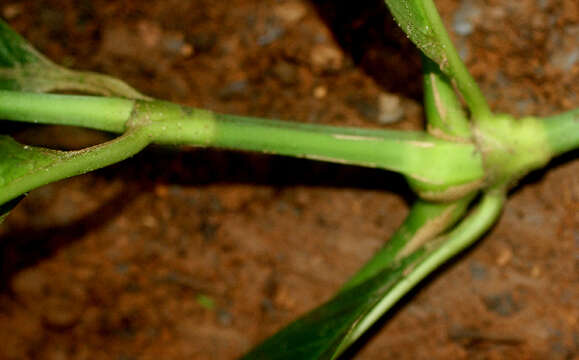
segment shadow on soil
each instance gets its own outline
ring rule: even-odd
[[[42,260],[50,257],[60,249],[72,243],[83,236],[105,225],[123,211],[123,210],[139,192],[144,190],[143,186],[126,186],[119,194],[90,213],[71,222],[65,224],[47,227],[32,228],[28,227],[11,229],[0,238],[0,293],[10,292],[11,280],[13,276],[22,270],[35,265]]]
[[[188,151],[181,151],[160,147],[152,147],[132,159],[95,172],[90,175],[124,179],[125,187],[119,194],[89,214],[66,224],[43,228],[19,228],[11,229],[0,238],[0,292],[8,292],[13,275],[36,264],[43,259],[50,257],[60,249],[69,245],[81,237],[102,227],[119,215],[127,205],[142,192],[149,191],[157,184],[166,184],[170,186],[191,186],[198,187],[220,183],[243,183],[261,185],[268,185],[280,190],[287,187],[298,186],[333,188],[351,188],[387,191],[401,195],[408,202],[412,202],[413,196],[403,177],[384,170],[317,162],[308,160],[226,151],[197,149]]]
[[[421,63],[418,51],[396,24],[383,0],[369,0],[362,2],[326,0],[311,0],[319,15],[331,30],[337,42],[352,59],[356,65],[362,69],[378,84],[386,91],[398,93],[421,102],[422,98]]]

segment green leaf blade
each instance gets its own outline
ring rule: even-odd
[[[4,204],[31,190],[43,185],[73,176],[82,174],[123,160],[137,153],[151,142],[147,127],[133,129],[114,139],[105,143],[76,151],[58,151],[24,145],[17,142],[8,136],[0,135],[0,205]]]
[[[475,118],[485,120],[491,115],[490,109],[480,89],[468,71],[465,65],[460,58],[448,34],[432,0],[384,0],[398,24],[416,46],[429,58],[439,65],[441,71],[453,80],[462,94]]]
[[[294,359],[333,359],[341,345],[351,332],[360,319],[371,310],[381,298],[402,276],[404,266],[402,264],[394,268],[385,269],[373,277],[358,285],[340,293],[321,306],[306,314],[269,338],[241,359],[246,360],[273,359],[277,360]]]
[[[422,0],[386,0],[387,5],[399,26],[416,45],[430,58],[440,64],[444,61],[444,50],[440,41],[437,41],[436,35],[434,34],[432,24],[428,17]]]
[[[17,142],[9,136],[0,135],[0,189],[4,186],[21,177],[34,172],[37,169],[48,166],[59,158],[58,152],[56,151],[23,145]]]
[[[266,359],[334,359],[358,339],[365,330],[382,316],[405,292],[396,292],[396,287],[406,279],[430,252],[426,247],[427,243],[456,222],[466,211],[468,205],[475,195],[473,194],[453,203],[434,203],[419,201],[414,205],[404,223],[381,250],[354,275],[332,299],[301,317],[265,341],[245,356],[243,360]]]
[[[432,238],[411,254],[399,260],[391,259],[389,264],[383,264],[382,270],[371,277],[365,276],[364,280],[352,287],[347,287],[328,302],[305,315],[265,341],[245,356],[243,360],[266,359],[286,360],[293,359],[334,359],[341,355],[345,349],[353,343],[374,323],[399,300],[434,270],[472,244],[492,226],[500,214],[504,200],[504,189],[499,189],[485,194],[475,210],[454,228],[444,235]],[[397,255],[404,254],[404,250],[398,250]]]
[[[39,53],[25,40],[18,34],[11,29],[6,22],[0,20],[0,67],[5,68],[25,65],[26,64],[30,64],[42,62],[48,62],[48,60]]]
[[[70,90],[107,96],[118,96],[133,99],[148,99],[148,98],[120,80],[109,76],[88,72],[82,72],[70,70],[55,64],[39,52],[27,41],[12,29],[7,23],[0,19],[0,89],[37,92],[65,91]]]
[[[27,146],[20,144],[10,137],[4,135],[0,135],[0,198],[7,196],[4,201],[0,200],[0,223],[3,222],[8,214],[17,204],[23,198],[22,194],[14,194],[13,196],[6,191],[5,186],[28,174],[34,173],[35,169],[46,167],[58,159],[58,152],[50,150]]]

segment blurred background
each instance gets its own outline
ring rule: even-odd
[[[211,150],[152,147],[132,159],[94,173],[53,184],[31,192],[0,227],[0,359],[234,359],[302,313],[323,302],[384,243],[402,221],[413,198],[402,178],[389,172],[254,154]],[[118,76],[149,96],[222,112],[304,122],[377,128],[422,129],[420,60],[416,50],[396,26],[382,1],[277,0],[188,1],[2,0],[0,15],[42,52],[61,65]],[[358,359],[540,359],[570,359],[579,355],[579,268],[579,164],[575,153],[554,162],[549,172],[532,173],[514,193],[500,221],[485,240],[408,297],[395,314],[388,317],[347,356]],[[579,46],[579,4],[573,0],[528,0],[516,1],[442,0],[436,2],[461,54],[496,111],[524,115],[546,115],[578,106]],[[77,149],[111,139],[111,135],[85,130],[0,123],[0,130],[26,143],[64,149]]]

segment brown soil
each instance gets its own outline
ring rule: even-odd
[[[152,148],[122,164],[32,191],[0,228],[0,359],[233,359],[288,322],[327,299],[385,241],[405,217],[411,196],[400,176],[386,172],[276,157],[213,150]],[[306,122],[373,127],[420,128],[420,61],[413,47],[395,26],[381,1],[345,2],[326,0],[138,1],[4,0],[1,5],[2,16],[49,57],[67,66],[117,75],[151,96],[222,112],[288,119]],[[579,357],[579,164],[575,153],[557,161],[545,172],[532,173],[513,193],[498,225],[474,249],[432,278],[416,292],[350,356],[359,359],[570,359]],[[448,25],[464,32],[455,40],[496,111],[544,115],[579,106],[578,5],[576,0],[467,1],[436,1]],[[105,135],[86,131],[9,125],[10,131],[24,141],[73,148],[107,139]],[[389,93],[397,94],[405,116],[393,126],[377,104]],[[470,15],[471,35],[454,20],[462,13]]]

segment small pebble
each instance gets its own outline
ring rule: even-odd
[[[402,106],[400,97],[393,94],[383,93],[378,96],[378,122],[382,124],[389,124],[394,123],[400,120],[404,115],[404,109]]]
[[[201,233],[205,242],[210,242],[214,239],[216,234],[219,229],[219,225],[214,223],[207,220],[203,220],[199,226],[199,230]]]
[[[277,40],[281,37],[282,37],[285,32],[283,28],[278,27],[274,26],[270,26],[263,35],[260,36],[257,40],[258,45],[263,46],[269,45]]]
[[[306,14],[307,10],[304,4],[296,1],[287,2],[277,5],[273,10],[275,15],[284,22],[289,25],[293,24],[300,21]]]
[[[327,93],[327,89],[325,86],[321,85],[314,88],[313,94],[316,99],[322,99],[326,97]]]
[[[149,216],[145,216],[142,221],[144,226],[151,229],[155,228],[158,226],[158,222],[154,216],[148,215]]]
[[[274,75],[285,85],[294,85],[298,83],[298,72],[295,66],[283,61],[275,64],[272,70]]]
[[[166,34],[163,38],[163,45],[166,51],[172,54],[179,54],[182,52],[182,48],[186,45],[184,41],[184,38],[182,34]]]
[[[191,44],[192,52],[199,53],[205,53],[211,51],[215,46],[217,42],[217,34],[213,32],[202,32],[200,33],[196,33],[186,37],[187,44]]]
[[[188,57],[192,55],[194,50],[192,45],[188,44],[184,44],[181,48],[180,50],[180,54],[185,57]]]
[[[334,72],[338,70],[342,67],[344,60],[343,55],[340,50],[334,47],[327,44],[318,44],[313,47],[310,55],[310,59],[313,70],[317,72]]]
[[[504,266],[508,264],[511,260],[513,256],[513,254],[511,250],[507,248],[503,248],[500,252],[498,256],[496,261],[497,265],[502,266]]]
[[[154,192],[156,196],[160,198],[164,198],[168,195],[169,191],[167,185],[163,184],[157,184],[154,189]]]
[[[30,268],[19,273],[12,279],[12,291],[22,300],[26,301],[30,300],[31,301],[36,298],[42,297],[49,280],[48,275],[38,269]]]
[[[43,303],[43,309],[42,318],[45,325],[55,328],[68,328],[74,326],[80,319],[84,310],[84,306],[83,302],[79,300],[53,297],[46,299]]]
[[[153,48],[157,46],[161,41],[163,35],[163,31],[159,24],[157,23],[146,21],[140,21],[137,26],[138,33],[138,37],[143,45],[147,48]]]
[[[531,270],[531,275],[533,278],[537,278],[540,277],[541,273],[542,273],[540,267],[538,265],[534,265]]]
[[[466,36],[470,35],[474,31],[474,27],[473,23],[476,22],[481,15],[481,10],[479,5],[476,0],[462,0],[461,5],[454,15],[453,24],[453,28],[455,32],[459,35]]]
[[[575,64],[579,61],[579,48],[574,48],[576,49],[571,49],[566,51],[563,49],[561,49],[551,55],[550,61],[551,65],[558,69],[565,71],[570,71]]]
[[[219,309],[217,312],[217,317],[220,324],[224,326],[230,326],[233,322],[233,315],[229,312],[228,311],[223,309]]]
[[[484,280],[487,276],[487,271],[484,265],[478,262],[473,261],[470,265],[470,272],[473,279],[478,280]]]
[[[353,96],[348,99],[348,103],[354,107],[367,121],[376,122],[378,117],[379,112],[376,104],[365,99],[362,99]]]
[[[521,306],[515,302],[511,293],[506,292],[498,294],[486,296],[483,299],[483,301],[488,310],[494,312],[503,317],[507,317],[512,315],[520,310]]]
[[[266,298],[261,301],[261,307],[264,312],[269,314],[275,312],[276,308],[271,299]]]
[[[8,20],[10,20],[16,17],[22,13],[23,9],[22,4],[10,4],[3,7],[2,11],[3,17]]]
[[[240,97],[247,93],[248,86],[248,82],[244,80],[235,81],[230,83],[223,87],[219,93],[220,99],[225,101]]]

